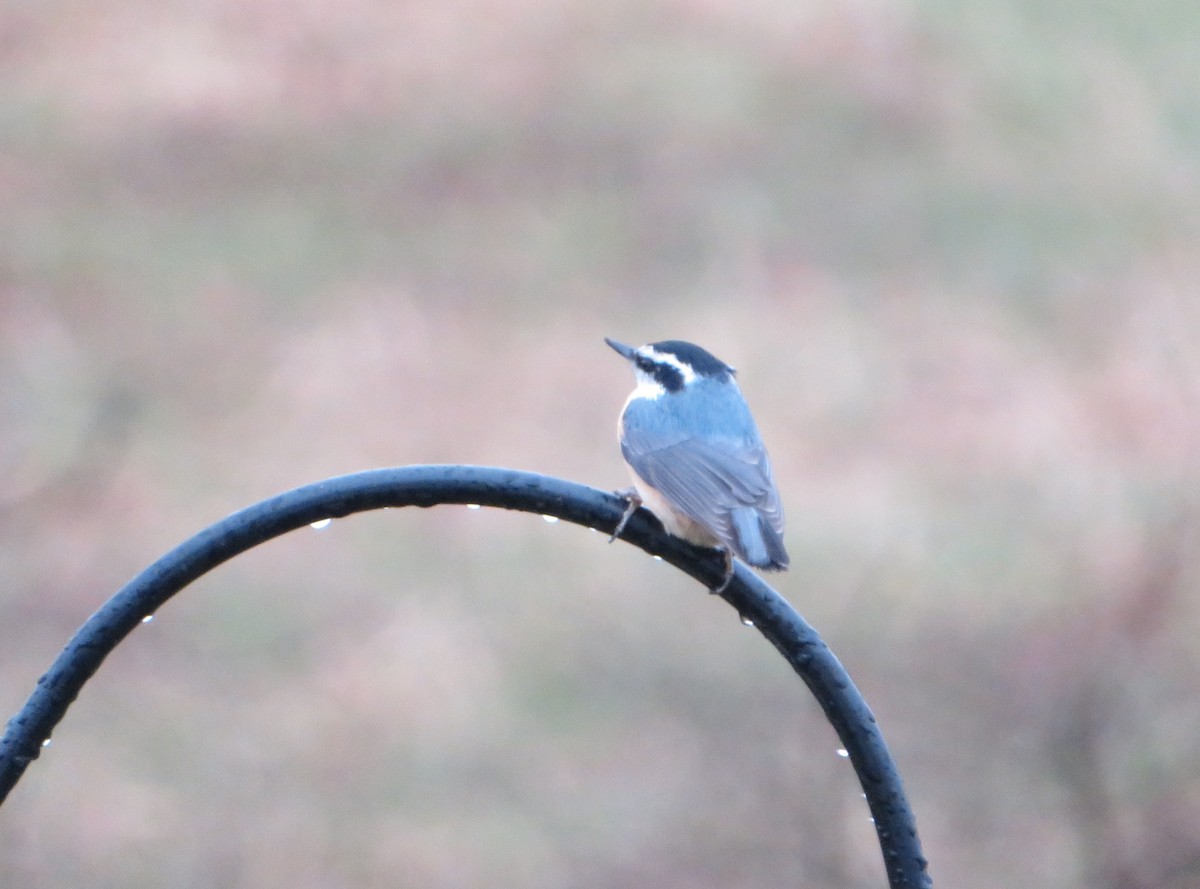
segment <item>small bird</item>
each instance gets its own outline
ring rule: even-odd
[[[680,340],[661,341],[635,348],[605,337],[606,343],[632,364],[638,384],[625,403],[617,428],[621,450],[633,477],[634,490],[622,493],[630,504],[612,536],[616,539],[637,507],[644,503],[673,535],[701,546],[724,549],[726,557],[726,577],[713,592],[722,592],[733,576],[733,555],[763,570],[785,570],[790,562],[783,543],[784,514],[764,444],[734,377],[735,370],[699,346]]]

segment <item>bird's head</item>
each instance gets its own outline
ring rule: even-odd
[[[732,382],[735,370],[699,346],[680,340],[667,340],[648,344],[635,348],[605,337],[607,344],[632,364],[642,397],[656,398],[665,394],[678,394],[699,381],[710,380],[721,383]]]

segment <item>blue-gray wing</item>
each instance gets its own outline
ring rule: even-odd
[[[723,544],[748,561],[761,567],[787,567],[787,556],[782,543],[784,515],[767,454],[761,443],[729,438],[690,439],[669,441],[627,429],[622,446],[623,454],[635,472],[658,491],[681,512],[711,531]]]

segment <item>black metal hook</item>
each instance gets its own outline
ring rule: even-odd
[[[277,495],[222,519],[162,556],[121,589],[82,625],[39,682],[22,709],[9,722],[0,744],[0,804],[4,801],[87,681],[123,639],[174,594],[221,563],[272,538],[322,520],[385,507],[476,504],[548,515],[608,532],[617,527],[627,504],[617,495],[553,477],[502,468],[458,465],[425,465],[372,470],[324,480]],[[875,825],[891,889],[924,889],[931,885],[913,817],[899,775],[876,721],[845,669],[810,625],[773,588],[740,562],[731,581],[719,594],[746,620],[751,622],[784,656],[812,691],[839,737],[860,780]],[[639,509],[621,532],[621,538],[663,559],[713,589],[725,577],[725,558],[667,535],[649,513]]]

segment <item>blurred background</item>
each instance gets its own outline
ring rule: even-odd
[[[1098,4],[987,0],[724,2],[174,0],[8,2],[0,9],[0,710],[13,714],[72,632],[113,591],[175,543],[235,509],[298,484],[374,466],[429,462],[491,463],[560,475],[608,489],[627,485],[613,426],[633,377],[601,340],[693,339],[736,367],[771,450],[788,513],[793,569],[776,583],[839,654],[873,706],[908,784],[936,884],[971,889],[1192,889],[1200,884],[1200,349],[1200,19],[1184,0]],[[0,813],[0,885],[22,889],[73,887],[878,887],[885,879],[868,812],[831,729],[786,663],[722,602],[668,567],[585,529],[497,511],[444,507],[360,515],[262,546],[191,586],[107,660]]]

